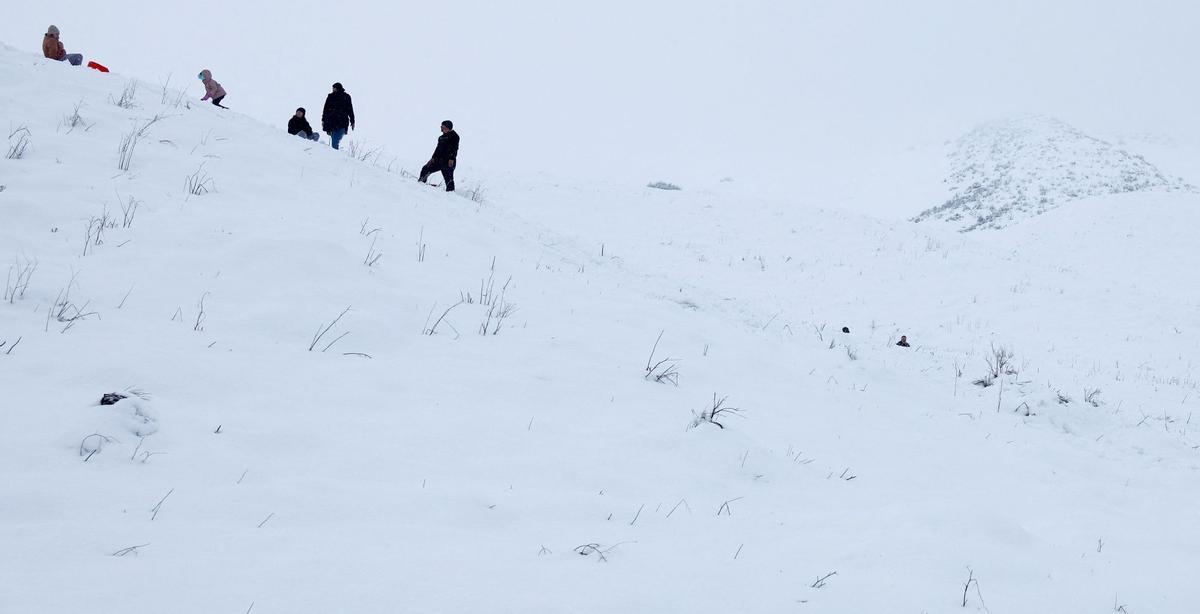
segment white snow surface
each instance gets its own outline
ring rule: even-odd
[[[1195,190],[1182,179],[1166,175],[1144,157],[1087,134],[1056,118],[1029,115],[990,122],[977,127],[959,139],[949,155],[952,170],[946,182],[952,196],[942,204],[928,209],[915,217],[914,221],[938,220],[954,224],[964,231],[1001,227],[1071,202],[1090,197],[1136,192]]]
[[[379,160],[364,162],[249,119],[142,85],[132,109],[115,106],[129,77],[76,69],[3,47],[0,51],[0,105],[13,127],[5,151],[29,131],[24,156],[0,161],[0,250],[9,279],[0,323],[0,613],[594,612],[1195,612],[1200,599],[1200,472],[1193,412],[1200,406],[1200,286],[1194,282],[1200,198],[1191,193],[1134,193],[1091,198],[994,232],[963,235],[948,226],[883,221],[835,209],[750,197],[735,183],[684,191],[506,173],[464,164],[457,196],[420,184]],[[987,389],[976,385],[992,347],[1013,349],[1015,367]],[[653,360],[675,359],[679,385],[646,380],[646,361],[661,332]],[[715,396],[744,411],[715,425],[694,422]],[[497,334],[481,301],[481,284],[509,314]],[[143,127],[128,171],[118,170],[118,145]],[[198,174],[208,192],[188,195],[185,178]],[[129,395],[113,406],[98,405],[109,391]],[[464,197],[483,184],[483,203]]]

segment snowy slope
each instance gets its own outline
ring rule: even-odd
[[[968,576],[967,611],[1016,612],[1108,611],[1190,613],[1200,594],[1191,579],[1200,555],[1196,436],[1190,418],[1200,396],[1200,288],[1183,284],[1200,210],[1192,193],[1121,195],[1092,200],[1084,221],[1063,208],[994,234],[968,234],[747,197],[734,184],[680,193],[521,176],[465,166],[462,186],[486,185],[484,203],[421,186],[399,172],[289,137],[276,129],[142,86],[133,109],[116,107],[127,78],[78,70],[0,49],[0,105],[30,139],[22,158],[0,160],[0,257],[10,262],[11,297],[0,310],[0,540],[11,552],[0,564],[0,612],[246,612],[960,612]],[[988,388],[976,387],[992,344],[1014,349],[1016,370]],[[646,381],[646,360],[661,331],[654,360],[677,359],[678,385]],[[695,422],[715,394],[743,412],[714,424]],[[121,139],[142,131],[128,171],[117,169]],[[132,388],[150,395],[100,407],[100,394]],[[481,293],[509,314],[497,334]],[[187,178],[199,174],[208,192],[187,194]],[[908,350],[892,345],[900,333],[915,342]]]
[[[938,220],[951,223],[964,231],[1002,227],[1015,221],[1040,214],[1067,203],[1091,197],[1136,192],[1168,192],[1195,189],[1182,180],[1165,174],[1143,157],[1086,134],[1058,119],[1041,116],[1023,116],[980,125],[959,139],[950,155],[952,170],[946,181],[952,196],[943,204],[926,210],[914,218],[916,222]]]

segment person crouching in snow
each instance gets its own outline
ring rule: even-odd
[[[220,84],[213,79],[210,70],[206,69],[200,72],[198,76],[205,88],[206,94],[200,101],[212,99],[212,104],[221,108],[227,108],[220,104],[222,100],[226,97],[226,92]]]
[[[315,141],[319,141],[319,135],[313,132],[312,128],[305,118],[306,110],[302,107],[297,109],[294,116],[289,120],[288,127],[288,133],[295,136],[299,136],[305,139]]]
[[[67,54],[64,46],[60,39],[60,30],[54,25],[49,25],[43,41],[43,53],[46,58],[58,61],[68,61],[72,66],[80,66],[84,57],[80,54]]]
[[[449,120],[444,120],[441,125],[442,134],[438,139],[438,143],[430,160],[420,171],[419,182],[426,183],[429,175],[436,172],[441,172],[445,181],[447,191],[455,191],[454,172],[459,144],[459,136],[453,129],[453,123]]]

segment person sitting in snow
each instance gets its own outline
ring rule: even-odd
[[[289,120],[288,127],[288,133],[292,135],[299,136],[307,140],[318,141],[319,135],[313,132],[312,128],[305,118],[306,110],[302,107],[297,109],[294,116]]]
[[[46,58],[58,61],[68,61],[72,66],[80,66],[84,57],[80,54],[67,54],[64,46],[60,39],[60,30],[54,25],[50,25],[45,33],[43,43],[43,53]]]
[[[445,181],[447,191],[455,191],[454,173],[459,144],[459,136],[453,129],[453,123],[449,120],[444,120],[440,128],[442,133],[430,161],[420,170],[419,182],[426,183],[429,175],[436,172],[441,172]]]
[[[227,108],[220,104],[222,100],[226,97],[226,92],[220,84],[213,79],[210,70],[206,69],[200,72],[198,76],[205,88],[206,94],[200,101],[212,99],[212,104],[221,108]]]
[[[897,346],[904,347],[911,347],[907,339],[906,335],[902,335],[899,342],[896,343]]]

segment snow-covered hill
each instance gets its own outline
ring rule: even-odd
[[[1086,134],[1058,119],[1032,115],[982,124],[959,139],[950,155],[952,170],[946,182],[952,195],[945,203],[922,212],[913,221],[939,220],[951,223],[963,231],[1003,227],[1016,221],[1040,214],[1067,203],[1091,197],[1127,193],[1193,190],[1181,179],[1166,175],[1143,157]]]
[[[1200,596],[1192,577],[1200,556],[1197,439],[1190,425],[1200,394],[1200,288],[1187,284],[1200,202],[1192,193],[1134,193],[1089,199],[1086,219],[1063,208],[997,233],[969,234],[748,197],[734,183],[681,192],[513,175],[466,163],[457,196],[414,183],[402,161],[361,161],[146,83],[121,107],[128,77],[83,71],[0,48],[0,104],[13,124],[6,151],[23,141],[22,155],[0,160],[0,253],[9,275],[0,314],[0,540],[0,612],[251,612],[962,612],[1141,612],[1190,613]],[[1014,358],[983,388],[994,349],[1011,348]],[[98,403],[110,391],[127,395],[113,406]],[[137,142],[123,171],[121,145]]]

